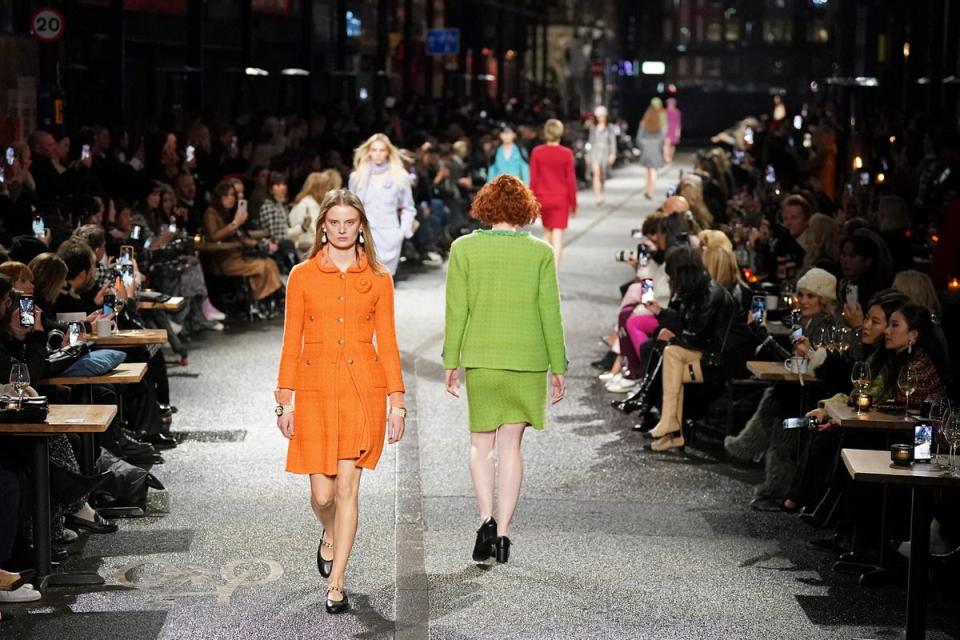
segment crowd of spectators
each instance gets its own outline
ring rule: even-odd
[[[960,219],[960,138],[952,131],[923,131],[915,121],[900,125],[892,118],[871,118],[867,136],[845,132],[832,106],[806,107],[794,117],[780,101],[771,115],[744,120],[713,139],[714,146],[697,152],[692,170],[679,170],[679,181],[633,235],[637,250],[618,252],[617,259],[629,265],[633,277],[621,287],[619,310],[600,338],[608,353],[594,364],[616,410],[638,416],[634,429],[652,440],[646,447],[654,452],[683,452],[695,434],[713,436],[713,448],[735,464],[762,464],[763,476],[751,505],[755,510],[799,512],[803,522],[833,531],[820,545],[831,550],[847,549],[856,529],[862,541],[876,536],[880,498],[861,488],[855,494],[840,460],[841,447],[887,449],[892,441],[914,444],[913,433],[844,432],[825,409],[832,403],[850,403],[868,393],[875,408],[903,412],[907,405],[934,422],[934,450],[946,455],[960,439],[960,421],[955,364],[956,338],[943,330],[957,321],[960,292],[957,224]],[[937,495],[935,548],[947,559],[960,554],[958,494],[945,491]],[[757,393],[747,361],[778,361],[798,378],[766,385]],[[909,538],[908,531],[892,526],[890,537]],[[809,416],[801,430],[785,420]],[[798,385],[800,372],[814,375],[816,380]],[[843,147],[849,150],[851,170],[844,170]],[[898,504],[899,520],[907,523],[906,506]],[[874,539],[874,546],[892,543]]]

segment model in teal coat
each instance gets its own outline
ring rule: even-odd
[[[530,176],[528,160],[524,157],[524,153],[521,147],[515,144],[515,132],[509,127],[505,127],[500,134],[501,143],[495,152],[494,162],[488,167],[487,183],[492,182],[498,175],[509,175],[519,178],[525,185],[529,185]]]

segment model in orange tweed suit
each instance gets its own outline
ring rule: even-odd
[[[319,236],[309,259],[293,268],[288,283],[283,345],[276,393],[279,429],[289,439],[287,471],[310,475],[313,510],[324,526],[316,556],[320,573],[328,579],[327,612],[339,613],[349,608],[344,588],[344,574],[357,529],[359,484],[362,468],[374,469],[382,453],[385,430],[392,444],[402,437],[404,426],[404,389],[394,323],[393,283],[389,271],[378,262],[361,201],[347,190],[330,191],[321,204],[317,227]],[[296,393],[296,408],[291,404]]]

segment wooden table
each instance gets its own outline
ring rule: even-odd
[[[960,488],[960,478],[955,478],[929,464],[915,463],[908,467],[900,467],[892,464],[889,451],[843,449],[841,453],[846,469],[854,481],[908,487],[912,489],[911,526],[911,549],[908,574],[905,640],[921,640],[925,638],[926,620],[926,597],[928,574],[930,521],[932,517],[930,489],[939,488]],[[881,540],[881,544],[886,544],[887,540]]]
[[[111,371],[99,376],[63,376],[45,379],[40,382],[41,385],[67,385],[120,384],[136,384],[142,380],[147,370],[147,363],[134,363],[121,363]]]
[[[33,452],[33,511],[34,533],[34,562],[37,575],[35,584],[41,590],[47,586],[87,584],[104,584],[101,576],[83,575],[51,574],[51,530],[49,460],[49,436],[68,433],[91,434],[105,432],[117,412],[117,407],[112,405],[50,405],[47,420],[43,423],[24,424],[16,423],[0,424],[0,434],[28,437],[31,441]]]
[[[90,336],[90,340],[100,347],[122,347],[141,346],[155,344],[163,344],[167,342],[167,333],[165,329],[137,329],[118,331],[107,337],[101,337],[94,335]]]
[[[789,382],[796,383],[800,382],[800,376],[796,373],[788,371],[782,362],[760,361],[748,361],[746,365],[748,370],[759,380],[775,382]],[[817,377],[809,372],[802,375],[803,382],[815,382]]]
[[[147,300],[142,300],[138,302],[138,309],[143,310],[156,310],[171,311],[173,312],[181,310],[185,304],[185,299],[181,296],[174,296],[165,302],[158,302]]]
[[[849,429],[869,429],[885,431],[912,431],[917,422],[916,418],[912,416],[905,416],[899,413],[887,413],[871,410],[858,415],[855,407],[851,407],[844,403],[828,402],[825,406],[827,413],[833,421],[842,428]]]

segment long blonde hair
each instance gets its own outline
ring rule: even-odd
[[[375,133],[354,150],[353,167],[356,177],[356,183],[353,187],[359,189],[365,184],[369,173],[369,154],[371,146],[378,141],[386,146],[388,152],[387,163],[389,167],[388,171],[395,180],[407,180],[407,174],[405,170],[397,148],[392,143],[387,135],[382,133]]]
[[[355,247],[358,253],[361,249],[365,252],[369,266],[373,272],[382,275],[390,274],[389,270],[378,261],[375,246],[368,219],[361,199],[354,193],[346,189],[335,189],[327,192],[320,204],[320,209],[317,222],[315,241],[308,258],[316,256],[323,249],[324,225],[328,211],[336,206],[345,206],[355,209],[360,215],[360,230],[363,235],[364,242],[361,246],[359,241]]]
[[[311,196],[319,203],[323,198],[327,192],[342,187],[342,177],[338,170],[328,169],[321,172],[313,172],[308,175],[301,190],[294,199],[293,204],[297,204],[307,196]]]

